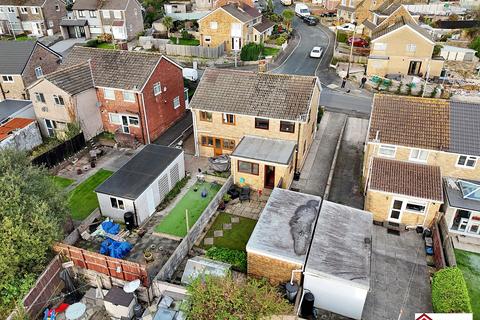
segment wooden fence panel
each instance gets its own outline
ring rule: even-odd
[[[61,243],[54,244],[54,250],[58,253],[63,255],[74,263],[78,267],[94,271],[119,279],[126,281],[130,281],[140,279],[145,287],[149,287],[149,279],[146,265],[110,257],[65,244]]]

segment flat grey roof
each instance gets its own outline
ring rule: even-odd
[[[305,267],[305,271],[312,274],[324,274],[329,275],[358,283],[369,287],[370,283],[370,273],[371,243],[373,223],[372,213],[327,201],[323,201],[317,223],[310,250]]]
[[[287,165],[290,163],[294,153],[296,145],[295,141],[282,140],[278,139],[272,139],[250,136],[244,136],[232,154],[232,156],[280,164]]]
[[[480,181],[476,181],[467,179],[458,179],[450,177],[444,177],[444,189],[447,201],[449,206],[461,209],[464,209],[476,211],[480,211],[480,201],[469,199],[465,199],[460,188],[457,183],[458,180],[461,180],[474,183],[480,185]]]
[[[265,207],[262,212],[246,247],[247,252],[252,252],[276,258],[280,260],[304,265],[307,250],[312,236],[314,223],[322,200],[320,197],[296,192],[279,188],[275,188],[272,192]]]
[[[1,122],[6,119],[7,119],[27,106],[32,104],[33,103],[29,100],[11,100],[7,99],[0,102],[0,122]]]
[[[164,172],[164,171],[183,151],[180,149],[151,144],[146,146],[129,161],[110,177],[94,190],[95,192],[132,200],[137,199],[156,178]]]

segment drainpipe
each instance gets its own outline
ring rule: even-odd
[[[191,110],[190,108],[192,117],[193,123],[194,143],[195,151],[195,156],[198,157],[199,155],[198,137],[196,117],[196,114],[192,108]]]
[[[1,81],[0,84],[0,91],[2,95],[4,101],[5,99],[6,101],[6,93],[3,88]]]
[[[295,167],[294,174],[297,173],[298,165],[298,158],[299,148],[300,138],[301,124],[299,121],[298,125],[297,140],[297,145],[295,159]]]
[[[141,97],[143,113],[144,117],[145,126],[147,138],[147,144],[149,144],[151,143],[150,138],[148,123],[147,118],[145,105],[143,92],[142,94],[141,92]],[[142,134],[144,130],[142,128]]]
[[[295,269],[297,270],[292,270],[291,275],[290,284],[293,285],[294,274],[297,273],[303,273],[303,269]]]

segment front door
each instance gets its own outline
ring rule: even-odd
[[[232,49],[236,51],[240,50],[241,46],[241,38],[237,37],[233,37],[232,40]]]
[[[32,34],[36,36],[40,36],[43,35],[42,28],[42,27],[41,23],[36,22],[32,22]]]
[[[214,138],[214,156],[218,156],[223,154],[222,146],[222,142],[220,138]]]
[[[389,214],[388,220],[392,222],[400,223],[401,219],[401,210],[403,205],[403,201],[399,200],[394,200],[393,203],[392,207]]]
[[[82,25],[81,27],[80,25],[79,30],[80,37],[85,37],[85,29]]]
[[[126,134],[130,133],[129,127],[128,124],[128,117],[126,116],[122,116],[122,129],[123,133],[128,133]]]
[[[273,189],[275,186],[275,167],[273,166],[265,165],[264,183],[264,187],[269,189]]]
[[[420,61],[411,61],[409,65],[408,74],[409,75],[417,75],[420,73],[422,62]]]

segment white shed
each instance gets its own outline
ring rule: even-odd
[[[103,183],[95,189],[102,215],[107,216],[118,221],[123,221],[125,212],[133,212],[138,226],[155,212],[156,208],[163,200],[169,191],[175,186],[177,182],[184,178],[185,174],[184,152],[180,149],[151,144],[146,146],[128,162]]]
[[[371,246],[373,223],[373,218],[371,213],[327,201],[323,201],[304,270],[304,279],[303,286],[306,292],[311,292],[314,296],[314,307],[326,310],[354,319],[361,319],[368,292],[370,288],[370,280]]]
[[[446,45],[444,45],[441,49],[440,54],[445,60],[450,61],[473,61],[476,51],[472,49],[452,46]]]

